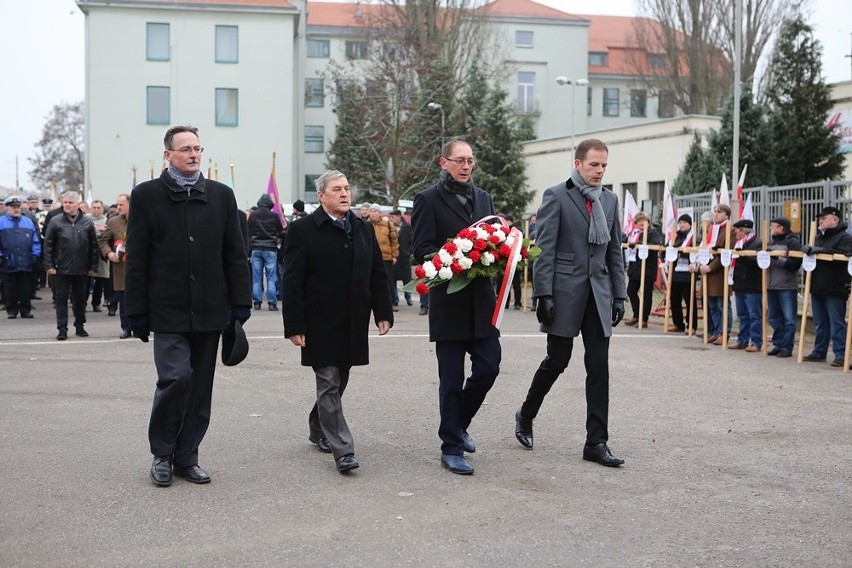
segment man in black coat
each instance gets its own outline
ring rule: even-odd
[[[354,455],[354,442],[343,414],[341,397],[348,383],[351,367],[369,364],[368,328],[371,310],[380,335],[386,334],[394,322],[386,270],[372,225],[351,212],[350,189],[345,174],[331,169],[319,176],[315,182],[320,206],[311,213],[290,223],[285,244],[284,267],[283,319],[285,336],[301,350],[301,365],[312,367],[316,376],[317,401],[309,414],[309,440],[325,453],[332,453],[338,470],[342,473],[360,467]]]
[[[248,228],[250,236],[251,250],[252,280],[252,298],[254,309],[260,309],[263,297],[263,276],[265,270],[266,276],[266,290],[268,307],[269,311],[277,311],[278,283],[277,265],[278,257],[278,238],[283,229],[281,218],[272,210],[274,203],[268,194],[262,194],[257,203],[257,208],[248,219]]]
[[[149,442],[154,458],[150,473],[153,482],[161,487],[171,485],[173,472],[193,483],[208,483],[211,477],[198,464],[198,448],[209,426],[213,381],[220,334],[231,321],[245,322],[250,316],[249,273],[234,194],[228,186],[205,178],[200,174],[201,148],[196,127],[174,126],[166,132],[164,157],[170,164],[159,178],[139,184],[132,192],[132,211],[128,218],[126,249],[125,290],[126,310],[132,334],[147,343],[150,331],[154,332],[154,359],[158,376],[149,426]]]
[[[441,440],[441,464],[456,474],[472,474],[474,470],[463,456],[464,451],[475,452],[475,445],[467,430],[498,375],[501,358],[500,333],[490,322],[496,303],[496,293],[488,278],[478,278],[461,290],[449,295],[444,286],[434,288],[430,293],[429,327],[430,341],[434,341],[439,373],[439,403],[441,419],[438,433]],[[470,145],[460,140],[451,140],[444,145],[439,162],[441,169],[440,182],[416,194],[412,213],[413,249],[416,262],[422,263],[426,256],[437,252],[445,242],[476,221],[495,213],[492,196],[474,185],[471,175],[475,163]],[[469,352],[472,364],[471,376],[465,380],[465,357]]]
[[[391,222],[396,226],[399,249],[399,256],[396,264],[394,267],[396,280],[401,280],[404,285],[408,284],[412,278],[411,273],[411,258],[412,236],[411,225],[406,221],[400,210],[396,209],[391,212],[390,217]],[[404,296],[407,305],[411,307],[413,303],[411,292],[405,291]]]

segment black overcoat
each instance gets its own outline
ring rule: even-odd
[[[238,210],[233,191],[226,185],[203,177],[188,191],[182,188],[164,171],[159,178],[141,183],[131,192],[131,211],[128,217],[126,246],[125,293],[127,316],[148,315],[152,331],[171,333],[199,331],[218,331],[226,328],[232,307],[251,307],[250,278],[238,216]]]
[[[451,341],[500,336],[499,330],[490,324],[496,302],[496,293],[490,280],[486,278],[477,278],[465,288],[452,294],[447,294],[446,285],[436,287],[430,291],[429,317],[430,341]],[[439,183],[418,193],[415,197],[412,215],[413,251],[416,263],[422,263],[426,255],[437,252],[449,238],[454,238],[462,228],[467,228],[473,222],[495,213],[492,197],[482,189],[474,187],[473,196],[474,208],[472,218],[468,217],[458,198]]]
[[[349,213],[350,234],[333,224],[330,217],[321,206],[310,214],[290,223],[285,240],[282,315],[286,337],[304,334],[306,345],[301,350],[301,363],[305,366],[328,366],[345,367],[369,364],[368,330],[371,310],[376,322],[387,321],[393,325],[393,314],[386,270],[372,224]]]

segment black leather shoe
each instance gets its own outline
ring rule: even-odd
[[[131,337],[131,331],[128,329],[124,329],[126,330],[122,330],[122,332],[119,337],[121,338],[119,339],[126,339]]]
[[[593,461],[608,467],[617,467],[623,464],[625,460],[613,456],[605,443],[600,443],[593,446],[584,445],[583,452],[583,459],[587,461]]]
[[[181,477],[190,482],[196,484],[205,484],[211,481],[209,474],[203,469],[197,465],[185,467],[174,467],[174,474]]]
[[[355,459],[354,454],[347,454],[340,457],[335,460],[336,466],[338,471],[342,473],[359,467],[359,462]]]
[[[809,354],[803,357],[803,360],[809,362],[823,362],[827,361],[825,356],[820,357],[820,356],[814,353]]]
[[[67,334],[67,330],[63,329],[61,330],[59,330],[59,331],[56,338],[58,340],[66,340],[68,336]]]
[[[269,304],[268,307],[268,311],[278,311],[278,307],[277,304]]]
[[[113,317],[115,316],[117,311],[115,307],[110,307],[112,306],[108,307],[108,316]]]
[[[20,317],[26,319],[30,319],[34,317],[31,312],[22,310],[20,313]]]
[[[79,337],[89,337],[89,335],[82,326],[77,328],[76,329],[75,335]]]
[[[461,475],[469,475],[474,473],[474,469],[466,460],[463,456],[442,453],[441,458],[441,463],[443,467],[449,470],[453,473]]]
[[[163,487],[171,485],[172,481],[172,460],[171,456],[155,456],[150,471],[150,476],[153,482],[157,485]]]
[[[779,358],[788,358],[792,356],[792,352],[790,350],[786,349],[780,349],[776,356]]]
[[[93,312],[102,312],[102,310],[100,306],[93,306],[92,309]]]
[[[321,436],[317,437],[309,436],[309,441],[317,446],[318,450],[323,453],[331,453],[332,451],[331,447],[328,441],[325,437]]]
[[[476,449],[474,441],[472,437],[465,429],[462,432],[463,448],[465,452],[470,453],[475,453]]]
[[[533,433],[532,420],[526,419],[522,417],[520,407],[515,416],[516,422],[515,433],[516,437],[521,444],[521,445],[530,450],[533,450]]]
[[[781,350],[781,349],[777,347],[773,347],[767,354],[769,356],[777,356]]]
[[[839,359],[834,359],[831,364],[832,367],[843,367],[844,363],[844,359],[842,358],[837,358]]]
[[[428,308],[421,308],[419,311],[419,316],[428,315]]]

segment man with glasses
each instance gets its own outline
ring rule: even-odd
[[[472,474],[474,470],[464,457],[464,452],[475,453],[474,442],[467,429],[497,377],[501,359],[500,332],[490,323],[496,302],[496,293],[488,278],[478,278],[458,292],[448,295],[446,287],[437,287],[430,292],[429,328],[438,361],[440,424],[438,433],[441,440],[441,464],[455,474]],[[439,182],[415,195],[412,217],[413,251],[416,262],[422,263],[427,255],[437,252],[445,242],[476,221],[495,213],[491,195],[473,184],[472,173],[475,163],[471,146],[462,140],[451,140],[443,146],[439,163],[441,169]],[[465,379],[465,354],[471,357],[471,375]]]
[[[149,426],[149,443],[154,458],[150,471],[151,480],[158,486],[170,486],[173,474],[197,484],[209,483],[210,475],[198,465],[198,449],[210,422],[212,389],[220,334],[230,323],[247,321],[251,313],[250,279],[236,201],[232,190],[225,185],[201,176],[201,148],[196,127],[175,125],[166,132],[164,158],[169,164],[160,177],[140,184],[131,192],[132,212],[128,217],[126,246],[125,285],[126,312],[132,334],[146,343],[154,331],[154,360],[158,376]]]

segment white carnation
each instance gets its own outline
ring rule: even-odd
[[[473,262],[470,258],[464,257],[463,257],[458,260],[459,264],[462,268],[466,270],[471,268],[473,264]]]
[[[508,235],[505,240],[505,244],[510,247],[512,247],[515,241],[515,237],[512,235]]]
[[[468,239],[456,238],[453,242],[462,253],[466,253],[470,251],[473,246],[473,242]]]
[[[507,237],[507,233],[501,229],[494,232],[494,235],[497,236],[500,242],[504,242],[505,241]]]
[[[488,252],[484,252],[481,256],[480,261],[481,264],[485,266],[489,266],[491,264],[495,261],[495,259],[492,253]]]
[[[438,251],[438,256],[443,264],[446,265],[450,264],[454,258],[443,248]]]
[[[423,263],[423,267],[426,277],[430,279],[435,277],[438,272],[434,265],[430,262],[428,262],[424,264]]]
[[[504,228],[502,224],[500,223],[494,223],[490,225],[497,230],[501,230]]]
[[[478,240],[479,239],[487,239],[489,235],[489,233],[485,230],[481,228],[478,227],[474,230],[476,230]]]
[[[445,266],[438,271],[438,277],[443,280],[447,280],[451,279],[453,275],[452,270],[448,267]]]

